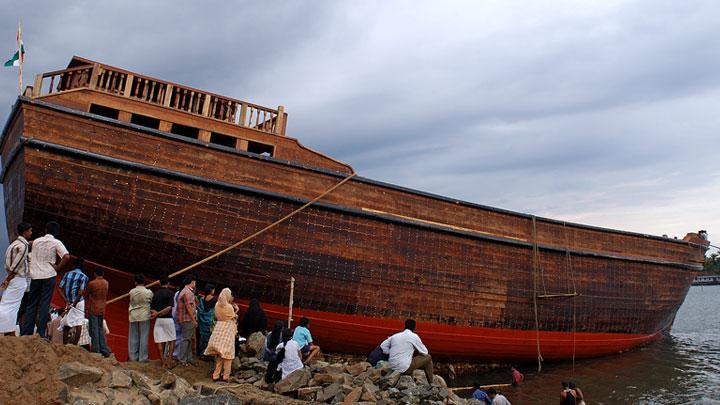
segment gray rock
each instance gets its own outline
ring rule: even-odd
[[[258,374],[253,370],[246,370],[242,371],[237,374],[237,378],[242,379],[247,379],[253,377],[254,377]]]
[[[437,386],[447,388],[447,384],[444,379],[444,378],[440,376],[435,374],[433,380],[433,384]]]
[[[362,373],[366,371],[370,366],[370,364],[366,362],[361,362],[359,363],[351,364],[346,367],[347,373],[353,376],[357,376]]]
[[[414,370],[412,376],[416,384],[421,385],[429,385],[429,383],[426,375],[424,371],[422,370]]]
[[[166,389],[159,393],[160,400],[160,404],[163,405],[178,405],[179,401],[179,399],[172,390],[168,389]]]
[[[326,402],[332,399],[341,392],[342,388],[341,384],[337,383],[333,383],[319,391],[316,396],[316,401],[321,402]]]
[[[396,388],[402,391],[408,389],[417,387],[416,386],[415,382],[412,376],[405,375],[400,376],[400,377],[395,385]]]
[[[247,344],[248,353],[255,356],[258,359],[262,357],[265,341],[265,336],[260,332],[256,332],[252,334],[248,337]]]
[[[109,386],[111,388],[128,388],[132,385],[132,381],[131,377],[124,372],[119,370],[114,370],[111,374]]]
[[[186,396],[194,394],[198,392],[194,388],[188,381],[180,377],[176,377],[174,385],[173,390],[176,396],[180,399],[185,398]]]
[[[311,376],[309,370],[304,368],[302,369],[296,370],[291,373],[285,378],[278,382],[275,386],[275,393],[283,394],[295,391],[303,387],[307,386]]]
[[[129,373],[131,378],[133,382],[138,388],[146,390],[150,392],[156,393],[160,391],[158,387],[154,384],[153,380],[152,380],[143,374],[130,369]]]
[[[58,368],[57,373],[59,379],[69,386],[76,387],[89,382],[97,382],[102,378],[103,370],[95,367],[88,366],[78,362],[62,363]]]
[[[326,385],[331,383],[343,381],[343,375],[341,374],[322,373],[314,374],[313,381],[314,379],[314,384],[319,385]]]
[[[229,394],[216,394],[218,395],[198,396],[188,397],[184,398],[179,401],[178,405],[242,405],[243,402]]]
[[[341,364],[329,364],[329,365],[318,370],[324,373],[333,374],[342,374],[345,370],[345,366]]]
[[[387,389],[396,385],[402,374],[396,371],[393,371],[393,372],[380,379],[377,384],[383,389]]]
[[[316,386],[312,387],[307,387],[298,389],[297,395],[300,400],[312,402],[316,400],[316,394],[323,389],[321,386]]]
[[[169,372],[167,372],[162,376],[160,384],[162,388],[169,389],[173,387],[177,378],[176,375]]]
[[[379,388],[374,384],[370,381],[366,381],[363,385],[363,387],[366,392],[375,393],[379,391]]]

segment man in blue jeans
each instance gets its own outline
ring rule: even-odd
[[[57,222],[51,221],[46,224],[46,234],[32,242],[32,258],[30,262],[30,275],[31,281],[27,304],[21,329],[21,335],[32,335],[35,331],[42,337],[46,337],[46,332],[49,315],[49,308],[56,281],[57,271],[67,265],[70,260],[70,255],[62,242],[56,238],[60,233],[60,226]]]
[[[109,283],[104,278],[104,270],[101,268],[95,268],[95,278],[87,284],[87,299],[89,327],[89,332],[91,340],[91,348],[93,352],[100,353],[105,357],[109,357],[112,354],[107,345],[103,324],[107,295],[109,288]]]

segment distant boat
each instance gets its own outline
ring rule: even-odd
[[[720,285],[720,275],[700,275],[695,278],[695,279],[692,284],[693,286],[710,285]]]
[[[243,301],[258,296],[271,319],[287,319],[290,277],[295,277],[295,317],[308,316],[316,342],[329,351],[367,353],[410,318],[418,320],[418,331],[435,357],[466,360],[501,360],[566,359],[617,353],[654,340],[668,330],[703,262],[707,243],[704,233],[693,233],[680,240],[565,222],[457,200],[357,176],[272,231],[200,267],[199,280],[232,287]],[[62,239],[73,253],[118,271],[107,273],[116,295],[132,287],[132,273],[142,272],[153,277],[180,269],[246,237],[316,197],[352,174],[351,166],[303,146],[295,139],[286,136],[287,115],[283,107],[269,108],[131,72],[74,56],[66,69],[41,74],[16,102],[1,136],[2,178],[9,235],[22,219],[35,225],[39,236],[45,222],[54,218],[63,225]],[[127,304],[111,304],[113,350],[122,354],[127,325]],[[331,128],[337,119],[319,109],[319,123]]]

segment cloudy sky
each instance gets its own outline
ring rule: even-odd
[[[634,231],[682,237],[686,232],[707,229],[712,237],[720,234],[720,167],[718,163],[720,112],[720,3],[716,1],[598,1],[558,2],[470,1],[466,2],[410,1],[290,1],[284,2],[136,1],[0,2],[0,54],[5,59],[14,52],[15,25],[22,20],[26,47],[26,83],[30,84],[35,73],[63,68],[73,54],[154,76],[269,106],[284,105],[289,113],[288,133],[309,146],[351,164],[361,175],[452,197],[548,217]],[[17,94],[16,70],[0,70],[0,115],[4,121]]]

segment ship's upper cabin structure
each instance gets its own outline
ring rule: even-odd
[[[74,55],[66,69],[39,74],[35,78],[34,85],[25,89],[24,96],[41,101],[171,134],[206,145],[295,162],[309,166],[343,172],[352,172],[350,166],[303,146],[295,139],[286,136],[288,114],[284,111],[284,107],[270,108],[146,76],[79,57]]]

